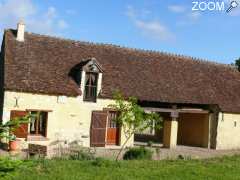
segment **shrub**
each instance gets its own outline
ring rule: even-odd
[[[123,157],[124,160],[148,160],[152,159],[152,154],[154,153],[150,150],[143,147],[139,147],[141,148],[131,148],[127,151],[125,153]]]
[[[153,141],[148,141],[147,144],[150,148],[151,147],[153,146]]]
[[[11,160],[11,159],[7,157],[3,158],[5,157],[1,157],[0,160],[0,177],[3,177],[8,175],[8,173],[14,172],[22,163],[22,161],[20,160]]]

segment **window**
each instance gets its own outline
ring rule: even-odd
[[[117,121],[116,123],[117,113],[116,111],[109,111],[108,120],[108,128],[117,128],[118,126]]]
[[[39,135],[46,136],[47,124],[47,119],[48,113],[43,111],[31,111],[31,115],[34,115],[31,117],[30,128],[30,134],[33,135]]]
[[[98,73],[91,72],[87,72],[86,74],[85,81],[85,86],[84,99],[85,101],[89,101],[96,102],[97,94],[97,87],[98,77]]]

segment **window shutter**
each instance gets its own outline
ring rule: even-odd
[[[105,111],[93,111],[92,114],[91,126],[90,135],[90,143],[92,147],[104,147],[106,143],[106,134],[107,112]]]
[[[28,125],[27,123],[25,124],[21,124],[20,127],[17,128],[14,132],[14,134],[17,136],[15,137],[22,138],[27,138],[28,132]],[[23,117],[27,115],[29,113],[25,111],[17,111],[13,110],[12,112],[11,110],[10,119],[12,119],[18,117]]]

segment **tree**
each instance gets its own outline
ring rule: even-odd
[[[236,59],[238,60],[235,60],[234,66],[238,69],[239,73],[240,71],[240,58]]]
[[[118,112],[118,115],[115,120],[118,125],[122,128],[126,139],[123,143],[123,144],[119,152],[116,157],[116,160],[118,160],[121,153],[125,147],[125,146],[132,136],[137,132],[142,132],[148,128],[151,128],[160,129],[161,127],[162,118],[156,113],[150,112],[152,113],[146,113],[142,107],[138,105],[137,100],[136,98],[132,97],[131,97],[126,100],[124,98],[122,94],[118,92],[114,93],[115,104],[112,104],[108,106],[114,109]]]
[[[10,120],[5,123],[0,125],[0,138],[5,138],[9,141],[14,141],[16,138],[15,134],[14,136],[14,132],[17,128],[21,128],[22,123],[23,124],[25,124],[29,123],[31,115],[27,115],[23,117],[16,117]]]

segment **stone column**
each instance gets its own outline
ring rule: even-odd
[[[177,117],[172,115],[171,113],[171,115],[172,117],[170,119],[164,120],[164,128],[163,132],[164,130],[163,139],[163,146],[167,148],[172,148],[176,147],[177,143],[177,139],[178,125]]]
[[[203,121],[203,125],[204,129],[202,130],[204,130],[203,137],[203,147],[208,148],[210,148],[210,144],[211,136],[210,138],[211,131],[210,127],[212,126],[210,126],[211,120],[211,116],[212,118],[211,114],[206,114],[204,117]]]
[[[216,114],[212,113],[210,113],[209,116],[209,139],[208,148],[215,149],[216,145],[216,137],[217,129],[216,118]]]

